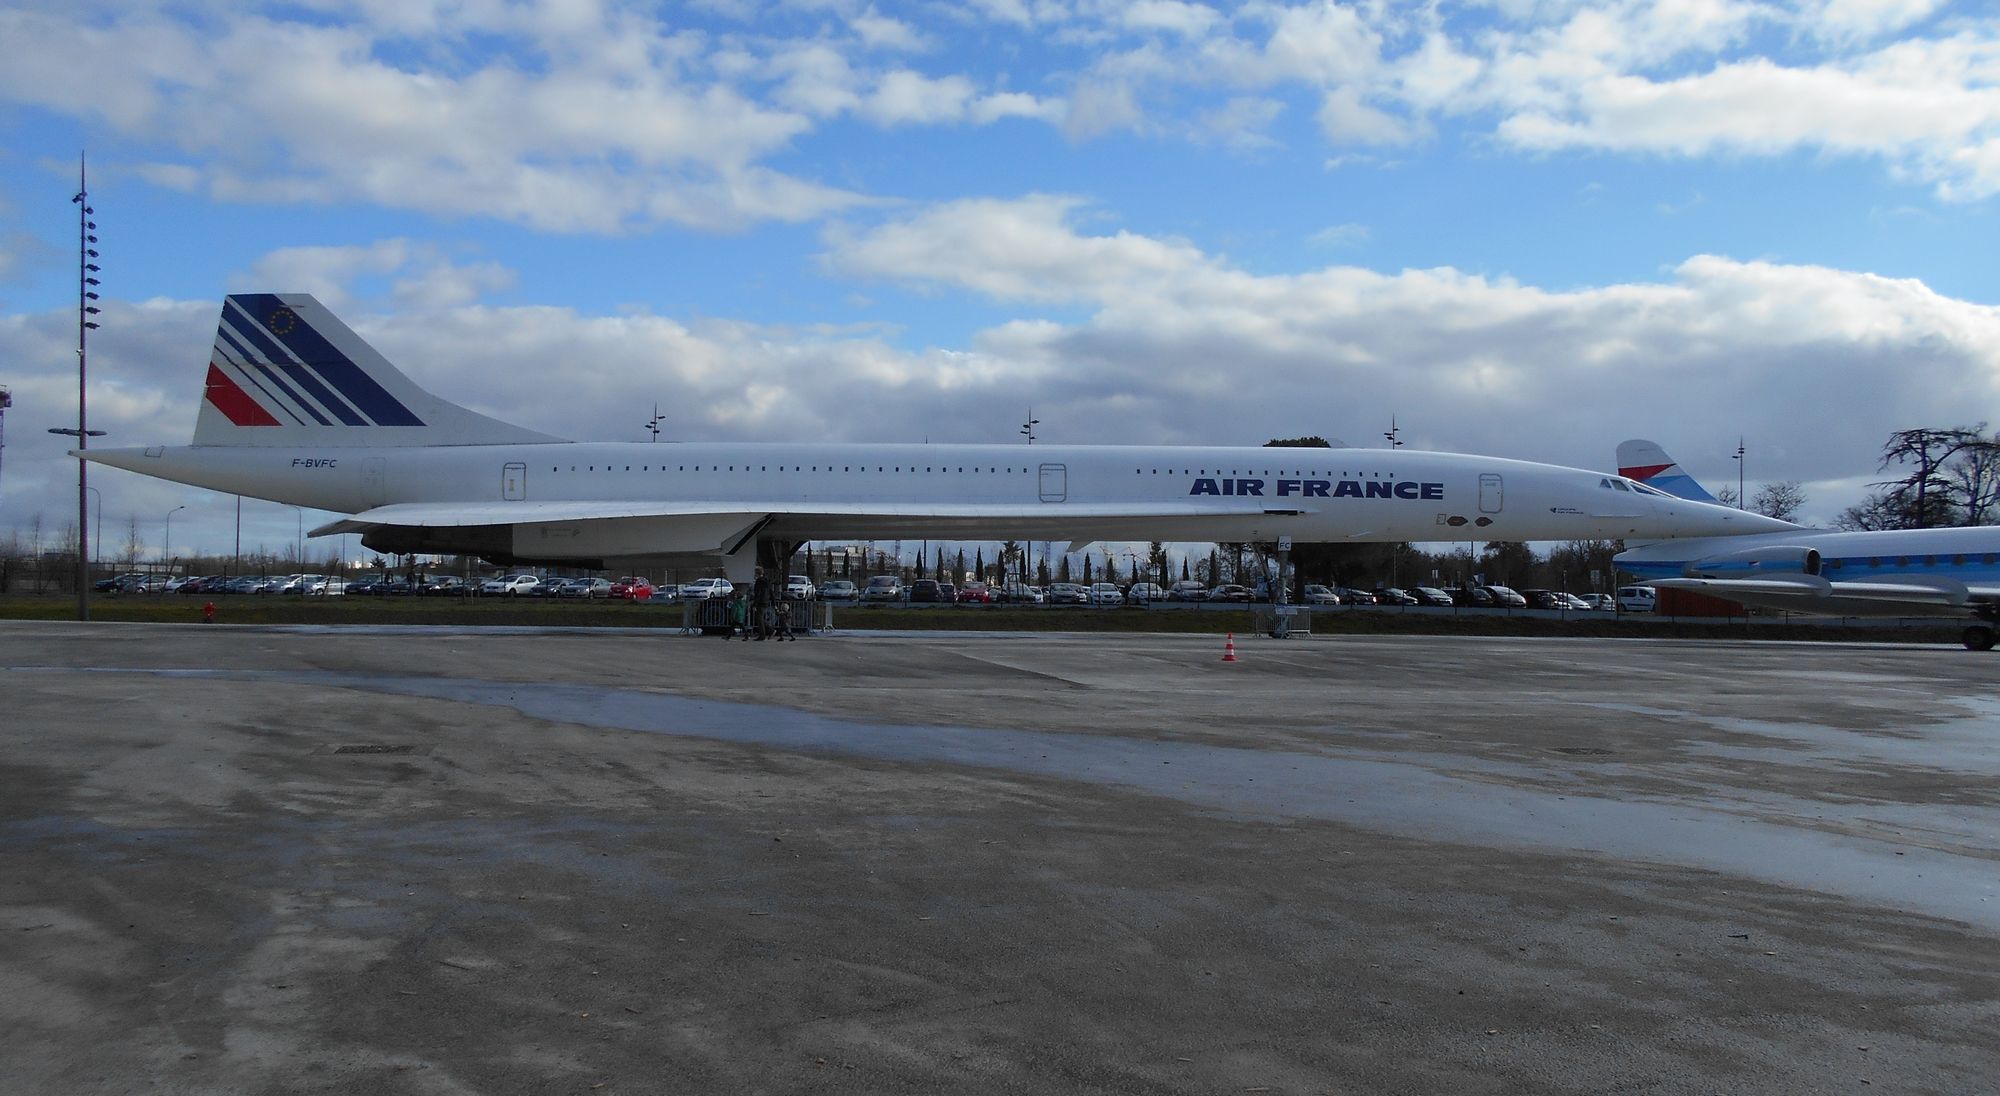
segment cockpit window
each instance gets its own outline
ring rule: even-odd
[[[1621,480],[1612,480],[1612,485],[1616,490],[1625,491],[1630,490],[1625,481]]]
[[[1636,482],[1631,485],[1631,489],[1636,492],[1662,497],[1674,497],[1664,492]]]

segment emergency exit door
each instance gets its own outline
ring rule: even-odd
[[[502,496],[504,501],[524,501],[526,496],[526,463],[508,463],[503,466],[502,485]]]
[[[1503,484],[1502,475],[1495,473],[1482,473],[1479,478],[1479,508],[1481,513],[1496,514],[1501,512],[1503,505]]]
[[[1042,502],[1062,502],[1066,500],[1066,464],[1042,464],[1039,468],[1039,497]]]

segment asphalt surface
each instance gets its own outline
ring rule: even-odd
[[[1939,646],[1446,638],[1238,638],[1239,662],[1222,663],[1222,636],[838,636],[748,645],[652,632],[0,623],[0,1093],[1075,1092],[1270,1093],[1982,1093],[2000,1084],[2000,656]]]

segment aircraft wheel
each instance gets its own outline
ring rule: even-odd
[[[1990,650],[1996,645],[1996,634],[1994,629],[1983,625],[1977,625],[1966,628],[1962,635],[1962,643],[1967,650],[1983,651]]]

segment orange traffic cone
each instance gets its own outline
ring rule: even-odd
[[[1234,662],[1238,661],[1233,641],[1233,633],[1228,633],[1225,646],[1225,652],[1221,660],[1224,662]]]

